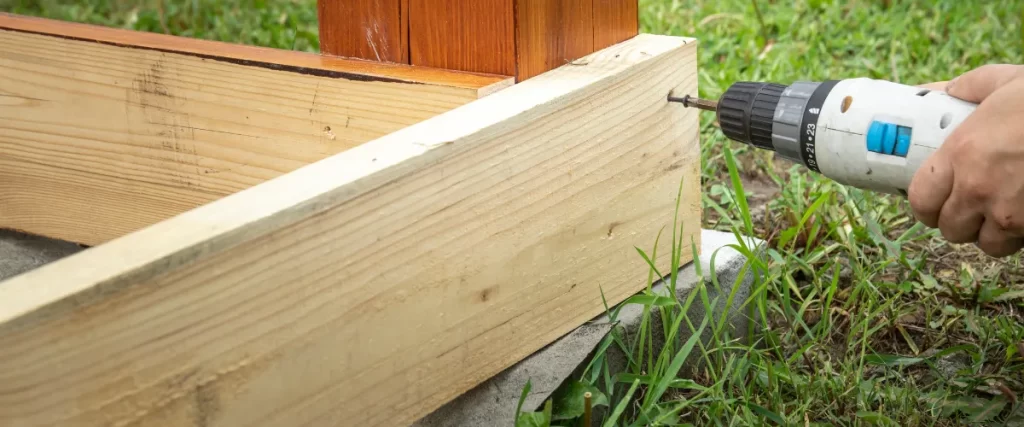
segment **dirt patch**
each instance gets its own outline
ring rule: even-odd
[[[781,196],[781,188],[764,169],[763,162],[759,163],[757,157],[766,158],[766,152],[745,152],[737,155],[736,160],[741,169],[740,178],[747,196],[746,200],[752,221],[759,235],[762,239],[776,227],[770,226],[771,218],[766,214],[768,203]],[[714,178],[705,183],[705,191],[714,194],[710,188],[716,184],[725,186],[731,189],[732,185],[727,168],[723,165],[717,172]],[[789,178],[788,170],[794,165],[787,160],[779,159],[772,154],[770,162],[774,174],[778,176],[785,182]],[[723,219],[715,209],[706,209],[705,214],[705,226],[709,228],[720,228],[728,225],[722,223]]]
[[[952,244],[944,240],[940,234],[935,233],[935,237],[903,243],[901,249],[916,254],[923,254],[935,279],[942,283],[953,283],[961,281],[962,271],[968,268],[977,281],[1009,285],[1024,285],[1024,270],[1012,258],[998,259],[990,257],[972,244]],[[781,197],[782,190],[769,174],[776,175],[783,183],[791,181],[789,172],[795,164],[767,151],[748,151],[736,155],[744,190],[748,193],[747,202],[757,237],[771,241],[780,232],[791,225],[792,219],[784,212],[777,211],[769,212],[768,205]],[[916,223],[907,205],[901,215],[906,216],[905,220],[891,222],[884,230],[889,239],[896,239]],[[716,170],[716,176],[705,183],[705,191],[717,199],[710,190],[715,184],[731,188],[731,182],[725,162]],[[729,222],[723,220],[715,209],[710,208],[705,211],[705,226],[709,228],[729,228]],[[894,279],[899,273],[895,271],[883,274],[883,279]],[[735,218],[739,217],[738,213],[729,213]],[[805,169],[797,169],[809,174]],[[734,207],[724,206],[728,210]]]

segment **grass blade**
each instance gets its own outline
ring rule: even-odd
[[[680,369],[701,336],[703,331],[708,323],[709,316],[705,316],[700,326],[679,350],[676,354],[666,372],[661,373],[661,377],[654,389],[645,397],[645,401],[642,407],[642,412],[646,412],[650,410],[653,404],[658,401],[678,374]]]
[[[734,155],[728,143],[722,148],[727,161],[728,170],[735,193],[736,202],[739,205],[741,218],[743,220],[745,235],[753,235],[754,231],[752,221],[744,187],[738,173]]]
[[[605,422],[602,427],[614,427],[625,410],[632,400],[632,396],[635,394],[636,390],[640,384],[640,380],[634,380],[630,388],[624,397],[620,401],[613,412]]]

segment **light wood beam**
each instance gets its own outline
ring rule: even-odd
[[[698,112],[667,101],[669,93],[697,93],[696,41],[675,37],[643,35],[588,56],[580,65],[566,66],[93,248],[0,283],[0,425],[398,426],[406,425],[603,312],[602,293],[612,305],[645,287],[648,269],[633,247],[651,250],[659,233],[671,234],[679,190],[684,264],[693,258],[689,242],[700,248],[701,205]],[[669,238],[662,236],[657,266],[666,271]]]
[[[0,227],[93,245],[118,237],[460,106],[513,83],[511,78],[351,60],[292,52],[0,14]]]

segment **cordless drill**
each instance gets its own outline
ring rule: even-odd
[[[869,78],[853,78],[818,82],[798,81],[787,86],[768,82],[738,82],[730,86],[717,102],[691,97],[669,97],[669,101],[715,112],[722,131],[727,138],[763,149],[767,149],[840,183],[868,190],[904,196],[915,172],[928,156],[941,146],[951,132],[978,106],[955,98],[943,92]]]

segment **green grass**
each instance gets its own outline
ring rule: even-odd
[[[667,322],[645,324],[640,340],[629,342],[616,334],[604,344],[629,348],[633,360],[627,373],[612,377],[600,356],[581,381],[553,402],[548,412],[526,413],[519,425],[571,424],[582,411],[582,393],[589,390],[614,419],[612,425],[758,425],[962,425],[973,421],[1024,425],[1017,396],[1024,392],[1023,276],[1020,257],[993,261],[972,247],[946,244],[936,232],[916,226],[905,200],[847,188],[722,138],[710,115],[702,117],[702,176],[705,189],[705,227],[755,235],[768,241],[766,259],[752,258],[748,267],[763,275],[750,301],[728,301],[744,307],[765,329],[754,346],[741,343],[716,317],[692,324],[684,315],[687,304],[714,305],[702,288],[681,304],[652,297],[638,300],[648,310],[661,310]],[[700,93],[713,98],[736,80],[794,81],[866,76],[916,84],[946,79],[988,62],[1024,63],[1021,2],[1014,0],[852,1],[640,0],[644,32],[696,36],[700,41]],[[97,24],[290,49],[316,51],[315,0],[269,2],[200,0],[157,3],[0,0],[0,10]],[[700,327],[711,331],[717,339],[710,345],[679,340],[652,355],[649,336],[655,328],[675,337]],[[680,376],[683,360],[704,361],[703,369]],[[667,230],[663,238],[673,238],[675,253],[688,242],[677,240],[677,230]]]
[[[960,425],[971,422],[1024,421],[1016,398],[1024,388],[1021,374],[1024,327],[1019,313],[1024,292],[1020,258],[991,260],[972,247],[945,244],[937,233],[915,224],[905,200],[848,188],[723,138],[708,115],[702,121],[703,177],[705,181],[706,227],[757,235],[768,241],[766,262],[751,259],[750,267],[765,275],[747,306],[766,330],[755,346],[745,346],[719,328],[714,331],[719,340],[695,355],[708,363],[705,369],[655,407],[642,407],[627,421],[643,424],[655,414],[675,414],[672,422],[711,425],[781,424],[786,425]],[[701,40],[699,92],[713,99],[736,80],[794,81],[866,76],[916,84],[948,79],[987,62],[1022,62],[1021,4],[1017,1],[827,1],[787,2],[641,0],[645,31],[694,36]],[[633,364],[633,373],[667,374],[656,361]],[[617,395],[630,384],[624,383],[604,392]],[[671,345],[662,356],[673,354],[679,348]],[[651,378],[647,390],[661,378]]]
[[[0,0],[0,11],[70,21],[213,40],[303,51],[316,52],[319,48],[316,0],[188,0],[184,1],[136,0]]]

